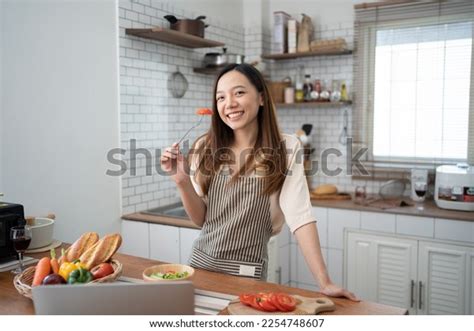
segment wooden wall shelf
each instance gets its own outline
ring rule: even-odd
[[[304,57],[322,56],[326,56],[345,55],[352,54],[352,50],[344,49],[343,50],[339,49],[329,49],[325,50],[314,51],[306,52],[294,53],[272,54],[262,55],[262,59],[282,60],[293,59]]]
[[[335,107],[339,107],[348,106],[352,104],[351,100],[346,102],[305,102],[286,104],[288,103],[279,103],[274,105],[278,108],[318,108]]]
[[[212,47],[225,46],[225,44],[223,43],[210,40],[199,37],[193,35],[180,32],[174,30],[166,29],[158,27],[143,29],[133,28],[126,28],[126,34],[148,39],[156,40],[165,42],[189,48],[201,48]]]

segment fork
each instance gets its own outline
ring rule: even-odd
[[[187,130],[187,131],[181,138],[178,142],[177,145],[179,145],[190,132],[195,128],[200,125],[202,121],[204,116],[200,116],[200,117],[199,121],[192,126],[192,127]]]

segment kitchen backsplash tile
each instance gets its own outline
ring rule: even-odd
[[[170,179],[157,173],[155,160],[156,152],[178,140],[185,130],[196,122],[194,112],[196,108],[210,105],[214,76],[194,73],[192,68],[201,66],[204,53],[219,50],[215,48],[189,49],[162,42],[125,35],[125,28],[142,28],[154,26],[168,27],[168,22],[162,17],[169,14],[179,17],[194,17],[199,14],[176,8],[169,4],[161,4],[150,1],[119,0],[120,79],[121,97],[121,148],[127,150],[123,158],[129,168],[122,178],[123,213],[129,213],[179,201],[178,192]],[[328,169],[340,166],[344,172],[336,177],[325,176],[320,170],[312,177],[312,187],[326,182],[334,184],[342,191],[353,192],[356,185],[366,185],[368,193],[377,193],[380,183],[371,181],[353,181],[345,172],[345,163],[346,148],[338,142],[342,129],[343,109],[330,107],[313,109],[309,108],[286,107],[277,111],[282,130],[287,133],[294,133],[305,123],[313,124],[312,145],[315,151],[313,160],[319,162],[321,153],[327,148],[339,148],[343,155],[329,160]],[[303,65],[305,73],[310,74],[312,79],[332,80],[337,79],[344,80],[351,92],[353,69],[352,55],[342,56],[313,57],[282,61],[266,61],[265,75],[273,80],[280,80],[288,76],[294,80],[297,68]],[[246,62],[259,60],[261,54],[270,54],[272,30],[260,26],[244,27],[230,25],[208,16],[206,23],[210,25],[206,30],[206,38],[224,42],[230,53],[246,54]],[[345,38],[349,45],[353,46],[353,28],[351,23],[340,22],[330,25],[315,26],[316,38],[325,39],[339,37]],[[169,76],[178,69],[188,79],[189,87],[183,98],[175,100],[168,91],[167,84]],[[136,147],[149,149],[152,157],[152,175],[147,175],[145,157],[138,155],[136,165],[136,175],[131,175],[130,144],[131,139],[136,139]],[[189,134],[187,146],[205,131],[211,121],[207,120]],[[351,131],[351,109],[349,105],[349,135]]]
[[[197,14],[176,8],[169,4],[160,4],[148,1],[140,1],[120,0],[119,5],[119,20],[121,107],[121,148],[127,150],[123,158],[129,168],[123,176],[122,186],[123,198],[123,213],[129,213],[168,204],[178,200],[178,193],[170,179],[157,173],[155,160],[156,152],[178,140],[187,128],[192,126],[197,119],[194,113],[196,108],[210,105],[213,80],[212,76],[193,73],[193,67],[200,67],[205,52],[217,50],[213,48],[197,49],[189,49],[166,43],[133,37],[125,34],[125,28],[142,28],[154,26],[168,27],[168,22],[162,17],[169,14],[179,17],[195,17]],[[224,42],[229,52],[244,54],[245,44],[244,28],[229,25],[213,18],[208,18],[205,22],[211,25],[206,30],[206,38]],[[178,69],[184,74],[189,84],[186,94],[180,99],[173,99],[167,88],[168,77]],[[152,174],[147,174],[145,156],[138,155],[135,169],[136,175],[131,175],[130,140],[135,139],[137,148],[146,148],[150,152],[152,159]],[[209,124],[209,118],[189,134],[187,146],[206,130]],[[253,42],[258,41],[258,34]]]

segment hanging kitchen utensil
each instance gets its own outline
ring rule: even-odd
[[[311,124],[303,124],[302,129],[308,137],[311,133],[313,125]]]
[[[168,79],[168,90],[174,98],[182,98],[185,94],[188,88],[188,82],[185,76],[179,71],[179,67],[177,67],[177,70],[170,75]]]
[[[343,115],[343,128],[341,133],[339,137],[339,143],[344,146],[347,145],[348,131],[348,115],[347,108],[344,108]]]

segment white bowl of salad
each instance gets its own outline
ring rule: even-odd
[[[146,268],[143,272],[142,276],[145,281],[154,282],[167,281],[190,280],[194,274],[194,268],[186,265],[180,264],[162,264]]]

